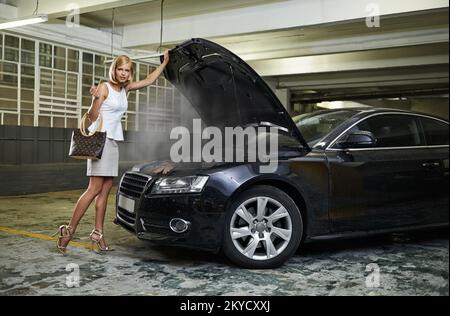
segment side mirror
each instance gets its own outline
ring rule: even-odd
[[[366,131],[356,131],[348,135],[347,139],[339,143],[340,147],[343,148],[371,148],[375,146],[377,142],[377,141],[373,133]]]

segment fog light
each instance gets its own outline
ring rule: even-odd
[[[175,218],[170,221],[169,225],[172,231],[179,234],[186,232],[190,227],[190,225],[191,223],[182,219],[178,218]]]

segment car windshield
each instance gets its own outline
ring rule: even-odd
[[[342,110],[340,111],[322,111],[309,114],[305,114],[298,116],[293,119],[304,138],[310,147],[314,147],[320,140],[340,125],[345,121],[357,113],[356,111],[352,110]]]

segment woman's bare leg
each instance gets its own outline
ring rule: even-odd
[[[102,232],[104,227],[104,220],[106,212],[107,205],[109,194],[113,185],[113,178],[107,177],[105,177],[103,183],[101,191],[98,195],[95,200],[96,215],[95,216],[95,227],[98,231]]]
[[[72,217],[68,225],[73,228],[72,229],[71,233],[74,234],[81,219],[90,205],[97,195],[99,195],[102,189],[104,178],[102,177],[90,177],[89,185],[87,189],[80,197],[78,201],[75,206]],[[64,247],[70,242],[70,238],[63,238],[61,241],[61,246]]]
[[[95,218],[95,229],[103,235],[104,222],[107,206],[109,194],[113,185],[113,178],[109,177],[105,177],[103,183],[102,188],[100,194],[96,197],[95,202],[96,213]],[[100,244],[103,249],[107,247],[105,240],[100,240]]]

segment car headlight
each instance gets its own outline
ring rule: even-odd
[[[161,178],[157,180],[152,190],[152,194],[162,194],[185,193],[198,193],[202,191],[209,177],[207,176],[190,176],[186,177],[169,177]]]

